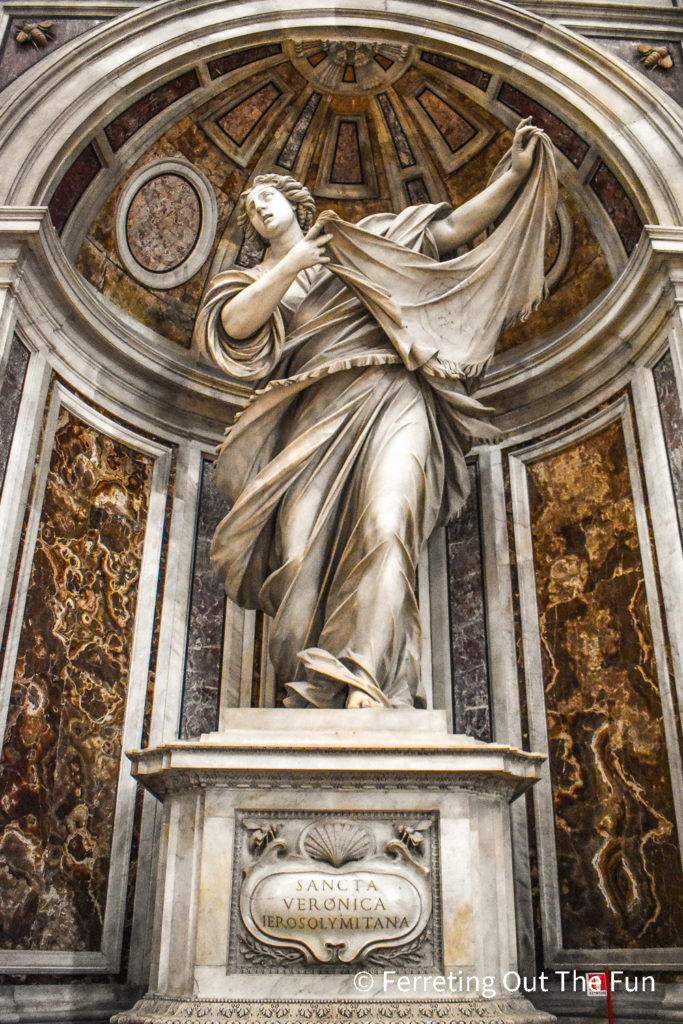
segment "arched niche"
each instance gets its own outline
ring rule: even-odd
[[[568,30],[501,2],[435,6],[418,2],[388,10],[377,1],[360,12],[341,2],[322,11],[283,6],[274,19],[267,4],[250,4],[247,8],[212,2],[168,2],[122,16],[75,41],[42,62],[6,91],[0,129],[5,171],[1,197],[8,208],[37,208],[52,201],[67,172],[86,150],[94,154],[101,169],[81,199],[81,208],[97,203],[165,126],[164,116],[154,117],[118,149],[102,144],[103,129],[171,79],[195,77],[192,87],[173,104],[176,118],[210,98],[217,88],[208,65],[234,50],[291,39],[358,38],[418,46],[459,59],[522,92],[577,129],[588,148],[578,168],[560,154],[561,175],[570,186],[604,166],[617,182],[642,223],[668,227],[680,224],[683,194],[677,169],[683,128],[677,109],[621,63]],[[71,346],[54,337],[51,342],[87,392],[89,375],[83,362],[98,361],[116,373],[134,408],[144,379],[147,411],[171,428],[167,396],[171,381],[175,399],[189,414],[188,431],[212,435],[233,406],[243,403],[246,392],[124,316],[116,319],[110,303],[100,302],[76,279],[69,262],[84,214],[76,210],[57,244],[50,225],[40,228],[39,259],[49,266],[51,301],[69,308]],[[503,428],[515,430],[593,400],[598,389],[611,387],[631,357],[634,343],[622,344],[652,312],[643,306],[643,293],[652,295],[654,266],[649,242],[644,235],[606,294],[578,321],[565,330],[496,359],[485,380],[486,392],[495,397]],[[562,386],[570,378],[571,396]]]

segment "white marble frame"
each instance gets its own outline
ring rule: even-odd
[[[526,465],[558,452],[596,433],[615,421],[622,422],[653,642],[653,650],[662,707],[664,733],[670,769],[679,842],[683,847],[683,771],[679,754],[664,632],[660,611],[655,570],[648,529],[647,512],[641,485],[637,446],[628,398],[623,397],[577,426],[509,456],[515,547],[517,558],[522,637],[529,721],[529,738],[531,749],[548,755],[549,750],[546,721],[544,689]],[[561,905],[555,841],[552,786],[548,761],[543,765],[542,778],[535,788],[533,798],[538,848],[542,930],[546,967],[602,968],[606,962],[615,967],[665,969],[680,964],[683,948],[619,949],[571,949],[564,946],[561,928]]]
[[[315,195],[326,198],[377,198],[378,192],[377,180],[370,139],[370,130],[365,112],[341,115],[335,114],[328,115],[332,122],[332,129],[327,133],[323,146],[320,164],[314,188]],[[340,125],[349,122],[356,124],[357,128],[361,171],[364,179],[359,183],[332,183],[331,178]]]
[[[101,949],[96,951],[0,950],[0,973],[115,973],[119,970],[126,901],[130,847],[135,809],[136,787],[123,751],[138,744],[144,715],[150,649],[154,622],[158,575],[171,457],[170,448],[153,442],[111,420],[55,381],[45,419],[43,443],[35,471],[35,500],[31,507],[17,580],[16,595],[8,632],[5,658],[0,681],[0,731],[4,735],[30,577],[57,422],[61,408],[65,408],[94,428],[154,458],[129,670],[129,680],[117,790]]]
[[[199,271],[210,255],[214,241],[218,218],[217,202],[213,188],[204,174],[188,161],[175,158],[156,161],[147,164],[134,174],[119,197],[115,217],[115,232],[119,254],[128,272],[145,286],[165,290],[174,288],[187,281]],[[173,175],[186,181],[196,194],[200,209],[200,222],[197,235],[189,252],[175,267],[167,271],[154,272],[144,267],[138,262],[130,248],[127,233],[127,222],[130,205],[140,189],[149,182],[162,175]]]
[[[260,63],[257,77],[250,77],[236,93],[232,93],[226,98],[223,94],[212,104],[201,120],[201,126],[214,143],[240,167],[247,167],[254,153],[295,98],[294,92],[274,68],[269,68],[265,71]],[[269,84],[273,84],[280,94],[248,133],[242,145],[235,143],[217,123],[220,118],[243,102],[255,93]]]
[[[11,607],[12,591],[24,517],[33,477],[35,457],[40,438],[45,408],[52,372],[47,360],[15,325],[14,317],[10,317],[5,338],[5,359],[16,331],[30,354],[7,464],[0,508],[0,550],[2,571],[0,575],[0,632],[4,633],[6,619]],[[5,715],[2,711],[2,698],[0,690],[0,721],[4,726]]]
[[[573,223],[565,202],[559,197],[556,209],[556,217],[560,236],[558,250],[555,260],[545,275],[547,289],[550,293],[559,282],[566,269],[572,254],[574,236]]]
[[[486,614],[488,623],[495,623],[495,628],[487,629],[487,652],[488,656],[492,735],[494,742],[508,744],[521,750],[523,746],[521,712],[520,708],[516,637],[504,473],[504,455],[500,446],[490,445],[479,448],[480,507],[488,509],[488,515],[482,515],[482,552]],[[518,956],[521,972],[530,978],[536,974],[534,926],[526,800],[519,799],[510,806],[511,835]]]
[[[671,355],[678,388],[679,401],[683,409],[683,383],[677,371],[673,340],[669,335],[663,348],[643,366],[636,368],[631,383],[631,390],[637,422],[646,488],[648,493],[648,507],[657,557],[657,566],[662,595],[677,703],[679,708],[683,707],[683,523],[679,524],[668,451],[664,434],[660,407],[653,374],[654,366],[668,351]]]
[[[405,106],[420,126],[427,137],[431,139],[436,153],[447,173],[452,173],[481,151],[494,135],[494,131],[485,119],[480,116],[476,110],[462,109],[463,104],[458,102],[458,94],[452,83],[448,83],[438,74],[430,81],[418,80],[413,87],[408,90],[404,98]],[[450,108],[455,110],[475,131],[475,135],[456,150],[452,151],[430,116],[420,103],[416,95],[426,87]],[[485,106],[485,94],[479,92],[479,106]],[[434,66],[428,64],[429,69]]]
[[[203,459],[206,453],[201,443],[179,444],[176,465],[156,663],[156,680],[150,725],[149,745],[154,746],[178,739],[181,718],[183,685],[197,518]],[[150,961],[149,923],[154,913],[157,862],[164,822],[162,810],[157,800],[145,791],[141,818],[128,976],[129,983],[145,987],[149,975]]]

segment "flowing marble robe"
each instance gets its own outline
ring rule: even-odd
[[[235,342],[224,333],[219,316],[224,303],[259,276],[260,268],[227,270],[212,280],[198,318],[198,330],[206,351],[234,378],[271,380],[238,416],[219,449],[214,480],[232,507],[217,529],[211,549],[212,562],[232,599],[242,607],[260,608],[273,618],[269,651],[279,678],[288,684],[288,706],[343,707],[350,683],[387,706],[424,705],[420,684],[421,629],[415,594],[416,568],[423,547],[437,524],[446,523],[463,505],[470,485],[464,457],[472,442],[496,437],[486,409],[468,393],[468,379],[482,371],[503,325],[529,312],[542,297],[545,226],[555,206],[556,180],[550,143],[540,133],[531,173],[504,219],[483,243],[464,256],[440,263],[428,226],[451,211],[447,204],[412,206],[401,213],[370,216],[355,226],[333,218],[326,223],[334,264],[300,273],[266,326],[244,342]]]

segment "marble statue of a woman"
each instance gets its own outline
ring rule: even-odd
[[[211,280],[197,322],[203,347],[230,376],[265,382],[229,429],[217,460],[215,482],[232,507],[218,527],[212,545],[212,560],[234,602],[272,615],[270,653],[279,678],[286,682],[288,707],[423,706],[419,677],[421,633],[415,591],[416,565],[431,532],[461,509],[469,488],[464,456],[473,441],[495,437],[485,409],[470,394],[472,380],[490,357],[502,326],[528,313],[542,297],[545,230],[556,200],[556,178],[550,142],[539,129],[523,121],[489,186],[454,211],[446,204],[412,206],[399,214],[372,215],[354,226],[325,213],[316,221],[311,193],[291,177],[259,175],[242,197],[245,231],[257,234],[267,245],[264,261],[252,269],[232,268]],[[457,248],[497,221],[497,226],[471,252],[453,257]]]

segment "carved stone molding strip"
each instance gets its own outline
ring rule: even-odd
[[[421,1024],[433,1021],[442,1024],[470,1024],[474,1021],[485,1021],[489,1024],[551,1024],[556,1019],[549,1014],[536,1010],[525,999],[409,1000],[404,1001],[339,999],[333,1000],[228,1000],[181,1000],[149,995],[139,1001],[131,1010],[112,1017],[112,1024],[159,1024],[163,1021],[189,1023],[200,1020],[204,1024],[262,1024],[268,1020],[294,1022],[319,1021],[325,1024]]]
[[[166,775],[164,779],[152,783],[148,777],[139,775],[139,780],[158,797],[205,787],[256,790],[335,790],[382,791],[386,789],[396,790],[444,791],[460,790],[474,793],[509,795],[510,802],[527,789],[536,779],[510,781],[505,778],[455,778],[453,774],[444,772],[402,772],[400,780],[383,778],[380,773],[372,774],[339,770],[320,772],[309,769],[297,775],[290,772],[285,780],[279,770],[256,772],[233,772],[224,769],[217,773],[210,771],[185,771]]]

